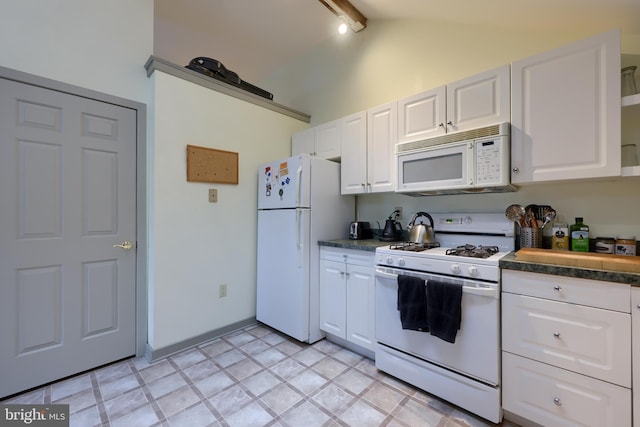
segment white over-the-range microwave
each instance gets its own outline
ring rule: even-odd
[[[510,184],[510,124],[506,122],[490,126],[448,134],[423,140],[398,144],[396,153],[398,169],[398,185],[397,192],[417,196],[425,195],[515,191],[516,187]]]

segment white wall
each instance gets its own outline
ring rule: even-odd
[[[256,282],[257,172],[260,163],[290,156],[290,134],[306,128],[308,124],[275,112],[253,105],[155,70],[151,78],[154,100],[151,110],[153,141],[148,147],[149,173],[149,234],[152,238],[149,261],[150,323],[149,344],[154,349],[159,349],[255,316]],[[239,184],[211,184],[186,181],[186,144],[239,152]],[[208,203],[209,188],[218,188],[218,203]],[[228,297],[219,299],[219,284],[228,284]]]
[[[292,62],[262,83],[277,92],[285,104],[310,113],[311,123],[315,125],[472,75],[476,73],[572,42],[611,29],[591,27],[565,34],[547,31],[529,31],[467,26],[423,21],[369,21],[367,28],[359,33],[348,33],[346,39],[335,38]],[[537,185],[521,188],[515,193],[497,194],[413,197],[392,194],[358,196],[359,220],[383,223],[395,206],[402,206],[405,213],[404,226],[412,213],[417,211],[438,212],[502,212],[511,203],[530,204],[551,204],[567,222],[572,223],[575,216],[583,216],[595,236],[614,236],[620,233],[631,233],[640,238],[640,179],[593,183],[577,183]],[[622,53],[640,55],[640,35],[622,33]]]
[[[40,76],[148,104],[148,88],[144,63],[153,51],[153,0],[120,0],[98,1],[74,0],[2,0],[0,8],[0,65]]]

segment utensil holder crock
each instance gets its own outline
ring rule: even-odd
[[[543,234],[541,228],[533,227],[522,227],[520,230],[520,248],[542,248],[542,238]]]

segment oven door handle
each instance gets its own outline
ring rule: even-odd
[[[498,291],[497,287],[493,286],[469,286],[463,285],[463,293],[485,297],[498,298]],[[376,277],[380,277],[388,279],[397,280],[398,275],[393,273],[389,273],[385,271],[377,268],[375,273]],[[417,277],[422,278],[426,275],[416,274],[409,274]]]

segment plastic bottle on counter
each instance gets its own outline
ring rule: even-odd
[[[569,232],[568,225],[565,223],[555,222],[557,223],[553,223],[552,230],[552,245],[551,249],[564,250],[569,250]]]
[[[572,251],[587,252],[589,251],[589,226],[583,223],[583,217],[575,217],[575,223],[570,227],[571,249]]]

